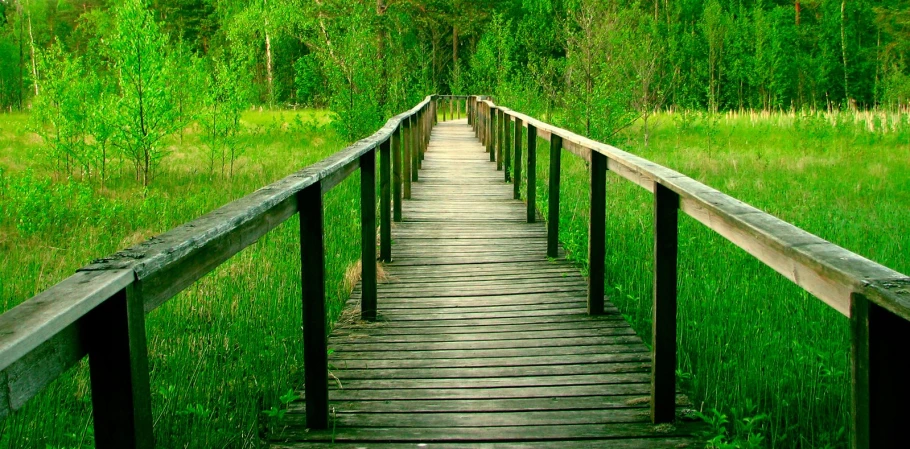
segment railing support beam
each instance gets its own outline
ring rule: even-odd
[[[562,138],[556,135],[551,135],[550,146],[550,159],[549,182],[547,233],[547,256],[551,258],[558,258],[558,246],[560,194],[560,182],[561,162]]]
[[[88,314],[88,325],[84,328],[87,335],[95,437],[95,444],[97,449],[149,449],[155,447],[153,434],[144,307],[140,284],[134,283],[99,305]]]
[[[380,158],[380,260],[387,262],[391,262],[391,195],[390,183],[391,153],[391,137],[381,143],[379,148]]]
[[[514,135],[513,139],[514,143],[514,161],[513,165],[514,169],[513,184],[513,199],[521,199],[520,191],[522,167],[521,151],[522,149],[522,121],[516,117],[514,123]]]
[[[360,158],[361,182],[361,267],[362,271],[361,282],[362,295],[361,300],[361,319],[371,321],[376,319],[377,299],[376,214],[375,169],[376,149],[364,153]]]
[[[901,343],[910,338],[910,322],[867,300],[863,295],[854,293],[851,297],[851,347],[853,398],[852,402],[853,434],[851,444],[852,449],[865,449],[899,447],[905,439],[906,415],[907,404],[910,400],[910,387],[905,379],[906,357]]]
[[[320,181],[299,192],[297,197],[300,222],[301,277],[302,283],[304,357],[305,377],[304,381],[306,412],[306,427],[315,430],[327,429],[329,425],[328,394],[328,372],[326,330],[324,233],[323,226],[323,202]]]
[[[527,206],[527,222],[532,223],[536,222],[536,159],[537,137],[537,129],[533,125],[529,124],[527,128]]]
[[[591,150],[590,177],[590,213],[588,258],[589,262],[588,297],[587,303],[589,315],[601,315],[604,311],[605,238],[606,200],[606,185],[607,157],[601,153]]]
[[[678,247],[678,219],[679,195],[658,183],[655,185],[654,204],[654,255],[652,341],[651,410],[652,423],[667,423],[675,420],[675,402],[676,382],[675,375],[677,355],[676,337],[677,333],[677,269]]]

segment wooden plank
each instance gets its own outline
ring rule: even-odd
[[[126,269],[105,271],[87,271],[79,272],[0,315],[0,360],[0,370],[4,370],[15,362],[77,321],[91,310],[109,298],[126,288],[134,279],[133,271]]]
[[[456,432],[450,428],[339,428],[334,431],[315,431],[294,433],[303,441],[328,441],[343,442],[368,440],[391,441],[454,441],[458,442],[469,441],[504,441],[527,440],[550,441],[601,438],[641,437],[642,435],[665,436],[689,436],[694,426],[685,423],[675,426],[659,427],[660,433],[650,423],[619,423],[617,424],[591,424],[540,426],[461,427]]]
[[[550,441],[544,442],[508,442],[486,443],[473,442],[439,443],[435,442],[423,443],[414,442],[410,443],[382,443],[370,442],[368,447],[377,449],[400,448],[447,449],[453,448],[464,449],[537,449],[557,447],[571,447],[575,449],[680,449],[701,447],[686,438],[666,437],[642,437],[644,438],[624,439],[581,440]],[[268,446],[272,449],[309,449],[324,448],[326,443],[322,442],[308,443],[302,442],[294,443],[274,443]],[[331,448],[340,449],[361,449],[365,447],[363,442],[348,443],[338,442],[332,444]]]
[[[499,399],[487,400],[459,400],[437,401],[416,400],[412,401],[382,401],[377,403],[361,402],[332,402],[337,410],[341,410],[346,413],[384,413],[408,410],[414,413],[469,412],[518,412],[522,411],[577,410],[638,409],[646,408],[647,404],[641,404],[643,397],[599,395],[600,396],[578,396],[568,398],[556,397],[544,399],[532,398]],[[296,412],[301,408],[302,404],[298,401],[290,405],[289,410]]]
[[[402,206],[403,188],[402,184],[403,180],[402,165],[403,163],[402,132],[400,127],[395,130],[390,139],[392,143],[393,173],[393,218],[396,223],[402,221]]]
[[[300,207],[300,238],[303,316],[303,330],[306,402],[307,408],[306,418],[308,427],[315,429],[328,429],[328,408],[326,335],[325,284],[325,266],[322,193],[317,184],[302,191],[299,195],[298,203]]]

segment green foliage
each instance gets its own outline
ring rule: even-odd
[[[143,0],[125,0],[116,10],[116,26],[108,45],[121,93],[114,122],[118,136],[117,144],[133,163],[137,180],[148,186],[154,169],[166,153],[161,144],[165,137],[183,126],[184,120],[175,104],[175,84],[171,81],[178,78],[183,68],[170,63],[167,52],[167,36],[162,34]]]
[[[87,126],[88,118],[91,114],[92,101],[86,73],[80,58],[68,56],[59,45],[55,45],[45,54],[40,56],[38,66],[45,77],[42,81],[42,94],[36,98],[34,106],[34,128],[47,144],[49,158],[59,171],[71,176],[78,170],[85,175],[90,174],[96,162],[86,141],[88,131]]]
[[[315,54],[311,53],[299,58],[294,65],[295,73],[295,82],[297,102],[303,105],[310,106],[322,105],[325,87],[325,78]]]

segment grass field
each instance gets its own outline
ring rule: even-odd
[[[342,149],[323,112],[261,112],[244,114],[246,151],[236,163],[234,177],[211,176],[205,153],[192,129],[186,131],[182,146],[175,136],[154,182],[146,191],[131,178],[128,166],[104,188],[76,181],[62,180],[52,182],[38,138],[26,131],[26,115],[0,115],[0,309],[6,310],[71,274],[79,266],[165,231]],[[287,392],[302,385],[302,365],[299,244],[296,217],[286,223],[147,317],[153,408],[158,448],[256,447],[260,430],[288,399]],[[83,364],[54,383],[19,412],[0,423],[0,448],[72,448],[93,447],[87,365]],[[336,317],[348,292],[343,278],[359,256],[359,179],[357,174],[327,194],[327,286],[332,312]]]
[[[743,447],[846,447],[850,402],[848,320],[685,215],[680,228],[680,377],[696,408],[718,424],[714,437],[725,430]],[[115,179],[103,189],[76,181],[53,181],[41,154],[40,141],[26,130],[26,115],[0,115],[0,310],[6,310],[70,274],[79,266],[180,224],[342,148],[322,112],[261,112],[245,114],[248,143],[232,177],[211,176],[194,132],[188,129],[182,146],[175,137],[162,168],[149,190],[142,189],[127,175]],[[823,116],[665,114],[657,117],[649,146],[644,148],[637,128],[616,145],[683,172],[837,244],[905,273],[910,271],[910,148],[908,124],[884,127],[873,116]],[[291,220],[147,317],[155,430],[160,448],[256,447],[259,434],[280,413],[289,391],[302,385],[297,220]],[[646,339],[650,333],[652,222],[652,199],[647,192],[615,176],[608,177],[607,294]],[[87,369],[83,363],[0,425],[0,448],[69,448],[93,447]],[[355,175],[327,195],[327,254],[330,300],[335,317],[347,293],[344,278],[359,254],[358,181]],[[564,154],[560,237],[572,257],[585,264],[587,242],[588,176],[583,161]],[[546,214],[547,144],[541,140],[538,153],[539,207]],[[729,421],[724,427],[714,408]]]
[[[849,434],[850,380],[848,320],[693,219],[680,214],[679,378],[698,409],[714,422],[729,421],[712,435],[739,439],[738,447],[846,447]],[[906,116],[883,119],[870,115],[744,115],[660,114],[648,147],[642,145],[641,129],[633,129],[615,145],[679,171],[857,253],[902,272],[910,273],[910,130]],[[607,177],[607,292],[647,342],[651,331],[651,275],[653,239],[653,201],[651,194],[619,177]],[[587,263],[588,176],[584,161],[563,151],[561,191],[560,238],[574,259]],[[538,209],[547,209],[548,143],[541,140],[538,149]]]

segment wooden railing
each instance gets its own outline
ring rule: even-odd
[[[362,272],[362,317],[367,320],[376,318],[376,263],[376,202],[376,152],[380,161],[380,239],[379,260],[391,261],[390,221],[401,221],[402,197],[408,198],[436,119],[436,96],[429,96],[412,109],[393,118],[376,133],[319,162],[188,223],[138,245],[95,262],[47,290],[0,315],[0,419],[18,409],[61,374],[87,355],[89,361],[96,448],[154,448],[145,325],[144,316],[298,212],[300,219],[300,240],[306,411],[308,428],[325,429],[329,425],[326,331],[323,212],[323,194],[359,169],[361,174]]]
[[[604,311],[605,180],[608,170],[654,193],[654,254],[651,416],[654,423],[673,421],[675,415],[678,209],[730,241],[850,319],[852,332],[853,431],[851,444],[854,449],[895,447],[903,440],[904,410],[910,402],[910,382],[904,382],[907,352],[902,346],[910,341],[910,278],[833,244],[679,173],[642,158],[540,121],[478,97],[473,97],[468,104],[470,121],[498,167],[504,170],[504,179],[515,181],[514,197],[518,199],[522,168],[526,163],[528,222],[535,221],[536,163],[537,136],[550,141],[548,228],[548,256],[556,257],[559,217],[560,152],[565,149],[589,162],[590,170],[589,281],[588,312],[595,315]],[[527,128],[526,146],[527,162],[522,160],[522,128]]]

